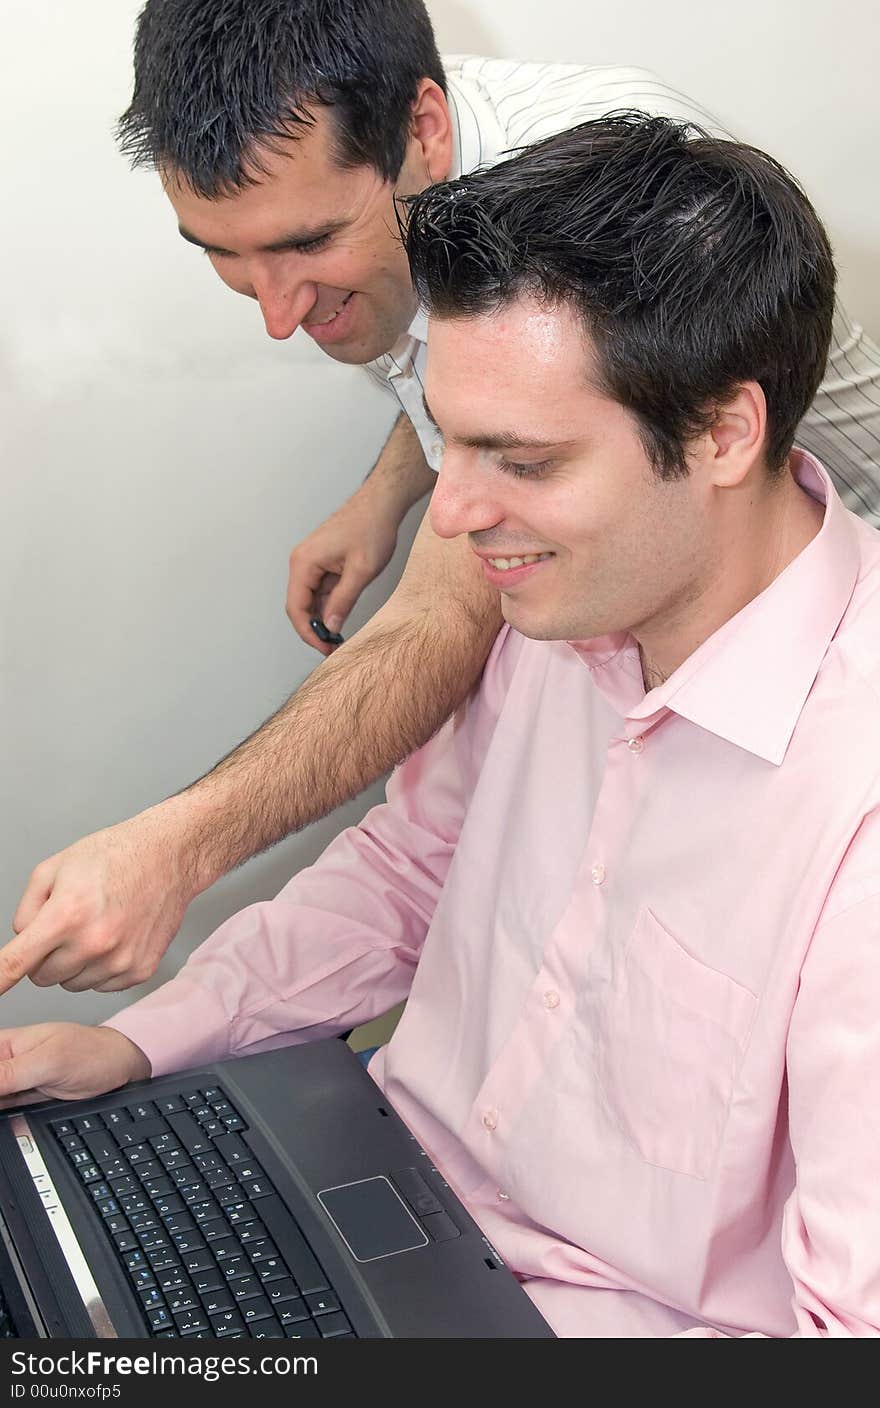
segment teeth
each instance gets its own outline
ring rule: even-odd
[[[334,320],[346,305],[352,295],[350,292],[335,311],[329,316],[322,320],[312,320],[312,326],[323,326]]]
[[[523,557],[493,558],[487,559],[496,570],[505,571],[549,558],[552,554],[548,552],[535,555],[527,555]]]

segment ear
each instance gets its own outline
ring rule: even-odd
[[[446,180],[450,173],[452,162],[452,121],[446,97],[437,83],[427,77],[420,81],[411,115],[409,148],[406,155],[429,185]]]
[[[719,487],[732,487],[741,484],[763,453],[767,424],[766,400],[761,386],[755,381],[740,385],[735,396],[720,407],[715,421],[708,431],[705,447],[709,462],[708,468],[711,480]]]

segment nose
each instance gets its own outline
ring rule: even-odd
[[[430,520],[434,533],[443,538],[453,538],[463,533],[472,533],[495,527],[504,518],[504,511],[492,482],[494,475],[476,463],[476,452],[457,450],[446,448],[437,481],[430,502]]]
[[[254,293],[259,303],[267,334],[275,340],[285,340],[293,334],[307,316],[317,299],[317,286],[313,283],[303,283],[293,286],[270,276],[254,280]]]

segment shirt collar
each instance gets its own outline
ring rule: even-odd
[[[700,646],[662,685],[644,693],[637,646],[630,636],[616,636],[572,644],[591,669],[597,686],[631,722],[630,733],[642,732],[668,710],[778,766],[783,760],[808,695],[849,602],[858,576],[860,555],[856,523],[839,498],[824,468],[806,451],[794,451],[791,467],[799,484],[826,507],[820,532],[771,584]]]

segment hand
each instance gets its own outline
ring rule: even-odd
[[[339,632],[362,591],[387,565],[395,549],[401,513],[394,502],[368,481],[338,510],[291,552],[286,609],[292,625],[303,640],[324,655],[329,655],[336,646],[319,641],[309,623],[310,618],[320,616],[330,631]]]
[[[88,836],[36,866],[12,921],[17,937],[0,949],[0,994],[28,975],[39,988],[59,984],[70,991],[117,991],[150,978],[177,930],[196,887],[184,881],[175,847],[166,803],[113,827]]]
[[[139,1047],[113,1028],[83,1026],[71,1023],[51,1022],[19,1028],[0,1030],[0,1109],[43,1098],[78,1099],[99,1095],[131,1081],[145,1079],[151,1075],[150,1063]]]

